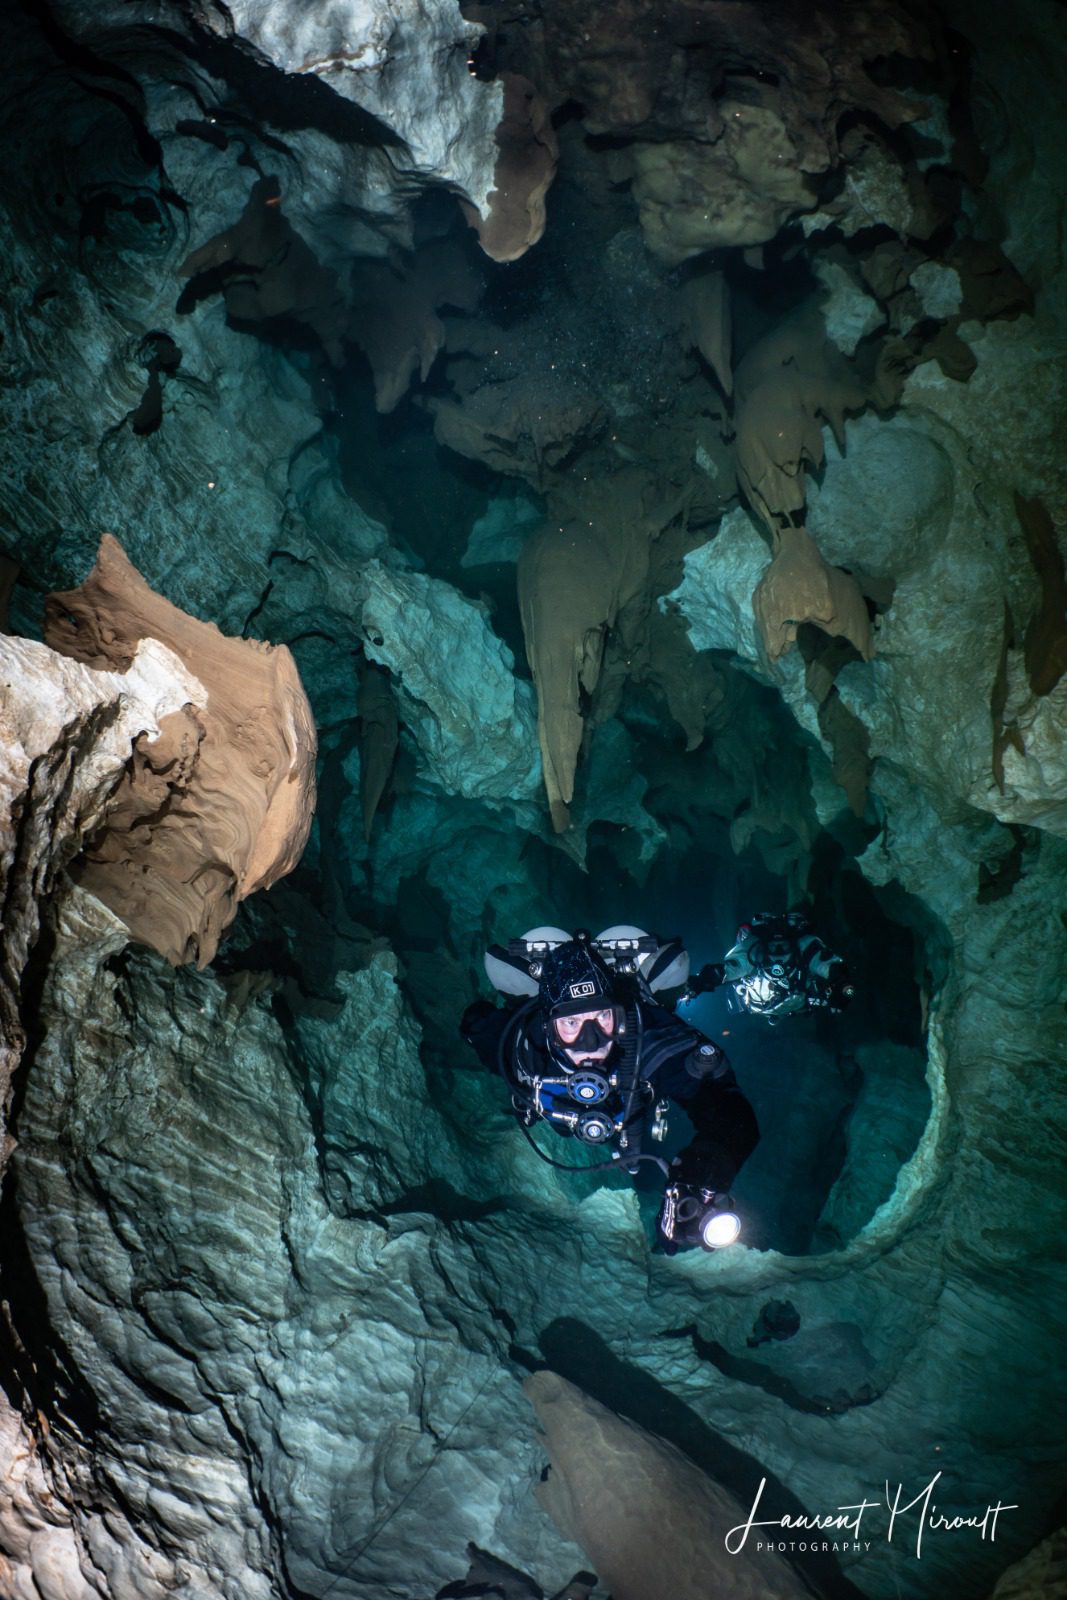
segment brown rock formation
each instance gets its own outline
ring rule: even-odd
[[[745,1548],[731,1554],[724,1542],[729,1531],[745,1523],[749,1510],[669,1443],[612,1412],[561,1377],[545,1369],[528,1378],[523,1386],[544,1430],[551,1469],[534,1492],[563,1535],[573,1540],[588,1556],[602,1584],[618,1600],[760,1600],[800,1600],[811,1592],[776,1553]]]
[[[671,715],[685,735],[687,751],[695,749],[703,742],[710,720],[724,704],[723,677],[706,651],[694,655],[684,622],[677,614],[651,605],[645,623],[647,638],[647,668],[644,675],[662,694]]]
[[[886,125],[894,128],[923,114],[912,99],[869,78],[865,65],[894,52],[911,59],[929,57],[931,44],[922,23],[889,0],[843,8],[823,2],[798,8],[795,0],[773,0],[758,7],[740,7],[723,0],[613,0],[593,8],[577,8],[563,0],[545,4],[553,91],[571,95],[586,109],[585,125],[590,132],[635,137],[676,134],[712,141],[721,128],[707,112],[735,78],[760,75],[777,80],[788,124],[795,130],[803,170],[818,171],[836,147],[835,127],[847,106],[872,112]]]
[[[1067,1529],[1060,1528],[1039,1544],[1027,1555],[1007,1569],[999,1579],[990,1600],[1061,1600],[1067,1592]]]
[[[739,483],[750,503],[772,532],[805,506],[804,468],[823,462],[822,423],[828,423],[843,451],[845,415],[862,410],[868,402],[868,392],[847,362],[826,338],[821,316],[808,310],[786,319],[747,351],[736,371],[736,446]]]
[[[428,241],[410,261],[377,260],[360,263],[353,270],[351,281],[353,304],[350,333],[366,354],[374,377],[376,409],[383,414],[392,411],[407,392],[416,370],[424,381],[445,341],[445,327],[436,310],[445,305],[470,312],[477,304],[482,287],[478,275],[455,239]]]
[[[753,594],[753,607],[770,661],[775,661],[796,642],[798,625],[809,620],[829,634],[845,636],[865,660],[873,653],[871,629],[863,594],[855,578],[826,562],[801,522],[806,500],[805,470],[824,461],[822,426],[828,423],[843,451],[845,414],[864,409],[869,393],[847,361],[826,337],[819,314],[803,310],[758,341],[745,355],[736,372],[736,444],[738,480],[748,500],[772,534],[773,560]]]
[[[796,642],[797,630],[804,621],[813,622],[826,633],[846,637],[865,660],[874,654],[870,622],[862,593],[854,578],[825,561],[806,528],[786,528],[779,532],[774,558],[757,585],[753,598],[753,607],[769,659],[774,662]]]
[[[229,317],[238,325],[291,324],[302,326],[321,346],[334,366],[340,365],[348,311],[336,274],[324,267],[282,213],[279,181],[271,175],[256,180],[245,208],[236,223],[194,251],[181,264],[178,274],[191,279],[206,275],[208,286],[221,288]]]
[[[524,478],[539,488],[544,487],[546,473],[563,465],[574,452],[600,431],[606,416],[593,390],[551,371],[541,370],[524,377],[486,383],[472,390],[462,401],[434,399],[430,402],[437,441],[466,457],[481,461],[494,470]]]
[[[606,632],[614,620],[623,599],[622,588],[638,588],[643,577],[641,550],[635,541],[625,547],[625,572],[609,532],[573,524],[544,527],[525,543],[518,565],[519,600],[527,654],[538,694],[538,728],[546,791],[554,827],[561,832],[569,826],[575,771],[584,733],[582,701],[592,694],[599,679]]]
[[[725,395],[730,396],[733,390],[732,343],[732,322],[729,292],[724,275],[716,272],[703,274],[686,281],[680,293],[686,317],[689,338],[711,368]]]
[[[805,172],[798,167],[795,144],[778,108],[776,91],[766,90],[761,96],[766,103],[724,102],[720,114],[724,115],[721,138],[709,145],[691,139],[639,145],[635,153],[634,195],[649,250],[668,265],[675,266],[709,249],[760,245],[772,239],[791,217],[815,208],[816,190]]]
[[[46,605],[46,640],[55,650],[97,669],[126,672],[142,639],[157,639],[174,652],[205,688],[204,700],[160,718],[158,738],[137,738],[126,773],[109,802],[103,826],[76,867],[79,880],[125,922],[133,936],[156,949],[175,965],[194,959],[202,968],[212,957],[241,900],[257,889],[268,887],[297,863],[306,841],[314,805],[315,729],[289,649],[223,636],[215,626],[190,617],[148,587],[114,538],[104,535],[93,572],[79,589],[50,596]]]
[[[966,236],[954,242],[944,258],[958,273],[963,294],[961,310],[963,318],[985,320],[1002,316],[1017,316],[1020,312],[1032,309],[1033,295],[1024,279],[1007,258],[1000,245],[995,242]]]
[[[785,220],[815,205],[818,178],[840,164],[839,128],[848,126],[849,109],[894,128],[923,114],[919,104],[868,76],[867,65],[889,57],[926,58],[932,52],[924,24],[889,0],[843,7],[822,2],[801,8],[792,0],[742,7],[723,0],[610,0],[591,8],[550,0],[543,9],[546,50],[529,68],[553,105],[568,101],[582,106],[585,131],[632,142],[636,194],[649,247],[672,265],[716,246],[756,244],[771,239]]]
[[[623,613],[644,596],[649,584],[650,553],[654,540],[682,508],[677,503],[665,509],[650,503],[655,494],[641,469],[632,468],[577,488],[568,501],[560,488],[553,508],[559,517],[526,540],[518,564],[518,593],[526,650],[538,694],[538,726],[545,785],[554,827],[561,832],[570,825],[569,807],[573,794],[575,771],[584,735],[584,717],[601,677],[607,634],[624,620]]]
[[[487,213],[483,216],[468,204],[463,208],[476,230],[483,249],[494,261],[515,261],[540,239],[545,227],[545,197],[555,174],[558,157],[558,144],[545,103],[531,82],[517,73],[501,73],[504,97],[503,115],[496,132],[498,153]]]

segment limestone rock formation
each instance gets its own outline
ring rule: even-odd
[[[759,660],[759,643],[751,599],[770,562],[769,552],[751,515],[740,507],[723,518],[715,538],[695,548],[685,558],[681,583],[659,601],[662,608],[677,609],[685,619],[691,640],[696,651],[729,650],[747,665],[754,666]]]
[[[518,592],[527,657],[534,677],[538,702],[538,734],[546,789],[553,825],[558,831],[568,827],[575,772],[584,732],[583,709],[596,690],[602,667],[605,639],[626,606],[640,594],[647,578],[650,542],[658,530],[654,519],[631,504],[623,513],[629,479],[597,496],[598,522],[576,517],[544,527],[524,544],[518,563]]]
[[[45,638],[54,649],[99,670],[127,671],[142,639],[157,639],[200,676],[202,691],[169,717],[153,739],[138,739],[126,777],[109,800],[107,813],[78,871],[81,882],[123,919],[133,935],[178,964],[190,960],[206,966],[241,900],[292,870],[304,849],[314,807],[315,728],[295,666],[287,649],[224,637],[216,627],[187,616],[148,587],[114,538],[104,535],[94,571],[79,589],[49,597]]]
[[[472,1543],[467,1550],[472,1560],[465,1579],[449,1585],[442,1593],[449,1600],[505,1600],[543,1600],[543,1591],[533,1579],[482,1550]],[[580,1571],[551,1600],[589,1600],[597,1586],[596,1575]]]
[[[396,166],[415,179],[446,184],[466,196],[480,212],[488,212],[496,165],[496,131],[503,117],[503,87],[478,81],[468,70],[468,58],[482,31],[464,19],[452,0],[406,0],[399,6],[391,0],[345,0],[326,9],[295,13],[275,0],[241,0],[221,19],[209,10],[198,16],[201,26],[235,40],[285,73],[315,78],[369,114],[392,139]]]
[[[119,670],[95,669],[70,660],[33,641],[0,637],[0,763],[0,866],[5,884],[0,996],[0,1169],[5,1165],[11,1142],[5,1133],[13,1076],[26,1041],[26,1019],[21,1015],[20,987],[40,931],[41,912],[60,876],[99,826],[105,807],[140,739],[157,740],[167,722],[182,715],[182,706],[205,699],[204,688],[175,653],[156,638],[142,639]]]
[[[673,267],[705,251],[722,247],[759,245],[774,237],[788,220],[814,206],[814,188],[798,165],[797,152],[771,92],[758,102],[724,100],[721,105],[722,133],[715,143],[692,141],[643,144],[635,154],[634,192],[645,237],[654,255]]]
[[[320,808],[298,868],[268,896],[249,897],[205,969],[172,968],[84,887],[60,877],[38,937],[35,893],[82,845],[123,766],[148,797],[185,786],[215,685],[143,638],[125,675],[42,654],[82,709],[25,724],[32,783],[12,838],[4,1025],[29,1042],[11,1106],[18,1142],[0,1207],[0,1589],[30,1600],[279,1600],[429,1600],[479,1585],[554,1595],[589,1558],[560,1536],[536,1499],[544,1457],[520,1381],[545,1363],[666,1471],[701,1476],[745,1506],[764,1476],[770,1516],[937,1483],[938,1508],[965,1517],[1009,1500],[995,1539],[938,1527],[921,1553],[872,1517],[870,1546],[800,1570],[833,1600],[978,1600],[1062,1518],[1060,1371],[1065,813],[1063,630],[1065,81],[1062,18],[1050,1],[737,5],[733,0],[541,0],[535,8],[450,0],[208,6],[177,0],[49,0],[6,17],[0,282],[0,573],[13,629],[32,632],[45,592],[74,590],[110,526],[151,588],[223,631],[250,662],[262,637],[290,647],[321,731]],[[714,961],[753,908],[801,902],[858,974],[853,1007],[770,1033],[730,1018],[728,1048],[764,1133],[736,1186],[745,1243],[721,1257],[651,1250],[658,1178],[547,1167],[517,1133],[504,1086],[465,1053],[455,1023],[483,981],[485,945],[547,920],[573,928],[638,917]],[[572,776],[571,828],[555,834],[539,791],[537,690],[520,668],[525,610],[560,723],[557,820]],[[226,286],[224,243],[264,175],[247,232],[265,258]],[[210,884],[220,855],[205,830],[177,875]],[[180,695],[130,689],[156,649]],[[180,297],[181,264],[207,240],[223,253]],[[83,794],[81,756],[121,730]],[[760,582],[777,605],[765,643],[752,607]],[[532,577],[520,608],[509,567],[524,545]],[[801,577],[779,589],[768,535]],[[547,558],[538,525],[575,538]],[[267,778],[246,774],[271,824]],[[713,995],[697,1019],[725,1035]]]
[[[360,666],[358,703],[361,731],[360,788],[364,836],[369,840],[376,812],[390,778],[396,757],[399,735],[397,710],[387,670],[365,659]]]
[[[731,311],[728,286],[720,273],[706,273],[689,279],[683,287],[682,294],[692,340],[706,361],[727,396],[733,393],[733,373],[731,339]]]
[[[545,197],[557,169],[558,143],[544,102],[532,83],[518,74],[505,72],[499,80],[503,90],[503,115],[496,131],[498,154],[484,216],[472,206],[466,207],[483,249],[495,261],[514,261],[539,240],[545,228]]]
[[[352,312],[349,324],[350,338],[364,350],[374,375],[376,407],[383,413],[391,412],[403,398],[416,371],[424,382],[446,339],[445,326],[436,310],[443,305],[471,312],[477,303],[481,286],[455,239],[427,242],[410,261],[368,261],[357,264],[351,272]]]
[[[464,456],[484,463],[496,471],[525,477],[535,488],[543,488],[550,470],[563,468],[585,441],[601,432],[606,421],[603,406],[589,386],[556,376],[541,369],[533,381],[515,378],[481,384],[459,400],[434,398],[430,403],[438,441]]]
[[[771,239],[785,221],[816,206],[817,180],[839,164],[838,125],[846,105],[864,122],[872,115],[893,129],[922,115],[922,108],[866,70],[887,54],[915,60],[931,53],[926,29],[897,6],[809,9],[804,30],[793,28],[790,7],[773,5],[740,12],[728,5],[656,4],[640,0],[637,4],[600,6],[592,17],[559,4],[551,6],[551,48],[533,76],[562,100],[578,103],[586,130],[630,146],[636,198],[649,247],[664,261],[675,265],[714,247],[754,245]]]
[[[392,571],[381,562],[370,562],[363,570],[362,626],[368,659],[386,666],[393,675],[398,708],[403,721],[409,726],[431,777],[449,793],[490,799],[528,796],[537,785],[537,755],[533,738],[534,716],[530,686],[513,678],[511,653],[488,627],[483,609],[442,582],[418,573]]]
[[[810,621],[830,635],[846,637],[865,661],[874,653],[870,625],[862,593],[852,576],[828,565],[805,529],[785,527],[777,534],[775,555],[753,594],[753,606],[770,662],[776,661],[797,639],[798,627]]]
[[[417,1029],[397,988],[392,955],[345,979],[342,1014],[303,1016],[296,1040],[307,1102],[290,1071],[290,1042],[262,1002],[236,1008],[211,973],[172,972],[149,951],[116,963],[126,930],[94,899],[76,889],[63,905],[46,1005],[54,1025],[37,1061],[21,1121],[20,1185],[37,1217],[30,1245],[52,1315],[69,1335],[72,1364],[58,1379],[60,1409],[73,1388],[88,1382],[109,1422],[67,1449],[60,1436],[4,1422],[23,1463],[0,1489],[0,1528],[16,1582],[32,1593],[30,1572],[65,1571],[72,1594],[90,1597],[102,1569],[109,1600],[163,1600],[180,1579],[213,1596],[239,1592],[263,1600],[282,1587],[344,1586],[367,1600],[397,1586],[428,1595],[466,1570],[462,1552],[470,1538],[561,1583],[580,1563],[577,1552],[528,1520],[511,1486],[533,1480],[536,1450],[517,1383],[501,1374],[493,1339],[484,1346],[478,1313],[466,1331],[436,1317],[465,1271],[449,1246],[439,1268],[427,1248],[427,1198],[407,1189],[412,1169],[389,1148],[399,1128],[438,1170],[455,1141],[421,1105]],[[514,1151],[460,1158],[450,1175],[487,1207]],[[114,1229],[97,1231],[98,1196],[106,1192]],[[435,1504],[436,1537],[422,1538],[426,1508]],[[259,1455],[264,1470],[248,1477],[246,1450]],[[495,1481],[496,1509],[486,1516],[485,1491]],[[261,1518],[266,1503],[276,1532],[266,1537]]]
[[[784,322],[749,349],[736,372],[736,415],[738,478],[747,499],[773,532],[783,519],[801,512],[805,504],[805,473],[808,466],[819,466],[823,458],[822,425],[828,423],[839,441],[843,436],[845,415],[863,410],[869,397],[857,375],[830,344],[820,315],[806,312]]]
[[[523,1385],[544,1432],[550,1463],[547,1478],[538,1486],[538,1497],[563,1532],[581,1546],[616,1600],[703,1600],[711,1592],[725,1600],[799,1600],[810,1592],[776,1553],[744,1550],[736,1555],[726,1543],[729,1532],[745,1524],[748,1508],[705,1476],[675,1448],[611,1412],[555,1373],[540,1371]]]
[[[234,224],[190,253],[178,268],[181,276],[192,280],[191,289],[196,294],[199,283],[221,288],[230,320],[238,327],[264,326],[266,333],[294,324],[317,341],[335,366],[342,362],[342,342],[347,320],[345,299],[334,273],[323,267],[283,213],[281,189],[277,177],[265,176],[255,182],[245,208]]]
[[[1062,1529],[1047,1538],[1028,1555],[1002,1575],[993,1592],[992,1600],[1059,1600],[1067,1590],[1067,1536]]]

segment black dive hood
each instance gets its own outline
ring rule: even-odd
[[[539,978],[539,994],[541,1010],[547,1027],[552,1017],[610,1008],[618,1004],[615,980],[605,961],[586,939],[578,937],[549,952],[544,959]]]

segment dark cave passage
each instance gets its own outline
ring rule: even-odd
[[[497,1140],[519,1142],[499,1085],[487,1082],[456,1032],[459,1016],[477,992],[488,992],[481,961],[485,948],[544,922],[595,929],[633,921],[662,936],[682,936],[694,972],[729,948],[738,925],[755,912],[804,907],[827,944],[847,962],[856,981],[857,998],[843,1015],[808,1014],[771,1023],[731,1010],[722,991],[682,1006],[684,1016],[724,1046],[757,1113],[763,1139],[737,1185],[749,1246],[797,1255],[836,1249],[853,1237],[891,1194],[899,1169],[914,1151],[929,1115],[920,987],[937,958],[923,953],[917,929],[895,919],[855,866],[854,855],[877,834],[874,826],[840,828],[849,848],[817,824],[806,788],[808,749],[774,693],[722,662],[727,709],[703,750],[687,753],[665,737],[647,696],[635,695],[625,724],[633,730],[633,762],[650,780],[643,806],[658,843],[649,861],[633,828],[601,823],[590,827],[584,867],[550,841],[522,835],[506,815],[448,798],[398,809],[392,827],[431,828],[433,857],[418,870],[402,869],[383,899],[373,840],[365,856],[351,854],[354,795],[340,763],[322,770],[316,867],[306,865],[279,895],[249,904],[215,965],[227,982],[268,969],[285,987],[278,1015],[291,1028],[304,1008],[327,1012],[338,1003],[337,975],[361,967],[382,936],[400,957],[400,986],[420,1023],[427,1098],[462,1142],[472,1127],[480,1149],[488,1114]],[[402,1165],[385,1211],[422,1193],[430,1210],[445,1218],[432,1201],[439,1173]],[[654,1221],[661,1183],[650,1169],[635,1180],[647,1227]],[[576,1177],[564,1180],[579,1194],[603,1184],[627,1187],[622,1176]],[[676,1110],[665,1156],[686,1142],[688,1119]],[[486,1195],[478,1205],[508,1203],[508,1196]],[[889,898],[896,917],[910,912]],[[348,928],[340,940],[326,928]]]

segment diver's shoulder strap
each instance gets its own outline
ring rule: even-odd
[[[490,981],[498,991],[505,994],[532,997],[538,994],[538,981],[530,973],[528,959],[509,948],[494,944],[487,949],[484,958],[485,969]]]

